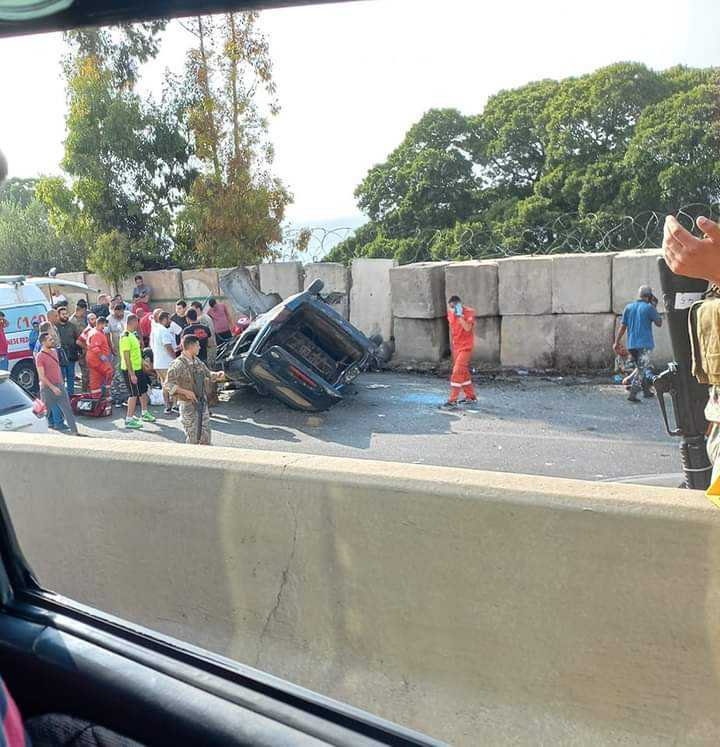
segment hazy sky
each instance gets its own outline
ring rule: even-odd
[[[638,60],[658,69],[680,63],[699,66],[720,65],[720,7],[715,0],[505,0],[499,4],[472,0],[374,0],[364,2],[264,11],[261,22],[269,37],[282,112],[271,127],[276,150],[276,171],[296,196],[288,217],[297,223],[340,224],[358,214],[352,192],[370,167],[383,159],[398,144],[409,127],[430,107],[456,107],[465,112],[479,112],[492,92],[540,78],[581,74],[617,60]],[[0,147],[8,156],[12,176],[58,173],[64,135],[65,97],[58,65],[63,43],[58,34],[0,41]],[[181,68],[187,33],[175,26],[167,33],[161,57],[146,69],[143,86],[155,91],[166,67]]]

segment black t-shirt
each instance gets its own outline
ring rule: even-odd
[[[207,351],[209,339],[212,335],[210,328],[205,325],[198,323],[194,323],[185,327],[182,332],[181,339],[188,335],[193,335],[198,338],[200,345],[199,357],[201,361],[206,362],[207,360]]]
[[[79,355],[79,351],[76,343],[78,336],[77,328],[69,321],[65,323],[58,323],[56,326],[61,342],[61,346],[70,362],[77,362]]]
[[[183,329],[188,325],[188,321],[185,316],[181,316],[176,313],[171,316],[171,321],[173,322]],[[179,345],[182,335],[181,333],[180,335],[176,335],[176,344]]]

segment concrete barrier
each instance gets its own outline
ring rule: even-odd
[[[448,264],[445,270],[445,294],[447,298],[457,295],[461,298],[464,304],[474,309],[477,317],[495,317],[499,316],[498,295],[498,263],[494,261],[468,261]]]
[[[394,259],[371,259],[361,258],[351,262],[350,322],[368,336],[380,334],[384,340],[389,340],[393,333],[393,321],[390,278],[390,269],[398,264]]]
[[[500,363],[501,345],[501,319],[498,317],[476,317],[476,321],[474,331],[474,344],[472,361],[476,363],[482,363],[496,365]]]
[[[556,314],[577,314],[610,313],[612,309],[612,268],[614,254],[607,253],[552,255],[552,312]]]
[[[550,368],[554,366],[555,360],[555,337],[557,317],[552,315],[532,316],[520,316],[510,315],[502,318],[501,329],[501,365],[508,367],[537,368]]]
[[[327,302],[347,320],[349,316],[349,295],[350,277],[348,268],[340,263],[321,262],[305,264],[304,273],[304,287],[305,291],[315,279],[321,279],[324,284],[322,295],[327,298]]]
[[[297,261],[266,263],[258,265],[260,289],[265,294],[276,293],[283,299],[300,292],[302,288],[302,264]]]
[[[556,316],[555,351],[555,366],[561,370],[576,369],[599,369],[611,366],[615,356],[612,347],[615,329],[615,316],[610,313],[605,314],[565,314]]]
[[[2,434],[0,438],[0,475],[20,542],[43,583],[70,597],[230,656],[456,744],[715,745],[720,727],[720,573],[720,513],[695,492],[319,456],[143,443]],[[128,474],[150,477],[129,491]]]
[[[660,280],[657,259],[663,255],[662,249],[649,249],[645,250],[631,250],[618,253],[613,257],[612,285],[613,311],[617,314],[621,314],[627,304],[637,299],[637,291],[641,285],[650,285],[659,299],[658,310],[664,313],[665,309],[660,286]]]
[[[449,330],[446,318],[430,319],[416,319],[397,317],[394,322],[395,342],[395,358],[400,361],[438,362],[449,355]]]
[[[395,318],[435,319],[446,316],[447,304],[445,289],[445,269],[448,263],[444,262],[421,262],[390,268],[390,276],[392,299],[392,313]]]
[[[189,303],[195,300],[203,302],[210,296],[217,298],[222,298],[222,293],[219,284],[218,270],[213,269],[197,269],[195,270],[183,270],[181,274],[182,293],[181,296]]]
[[[518,315],[522,316],[551,314],[552,309],[552,259],[548,257],[517,257],[498,260],[498,276],[499,310],[501,316]]]

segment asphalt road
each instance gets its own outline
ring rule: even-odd
[[[477,407],[448,413],[437,408],[447,398],[447,381],[433,376],[388,372],[362,375],[345,401],[325,413],[309,414],[293,411],[276,401],[247,390],[220,395],[226,400],[215,408],[212,420],[213,444],[220,445],[484,469],[594,480],[612,480],[672,486],[680,482],[678,444],[664,433],[656,400],[648,400],[636,405],[627,402],[624,390],[615,385],[573,379],[523,377],[508,381],[481,380],[477,387],[479,401]],[[159,408],[153,408],[159,421],[140,432],[123,430],[124,411],[117,409],[114,419],[80,419],[81,430],[89,436],[154,441],[185,441],[178,419],[164,417]]]

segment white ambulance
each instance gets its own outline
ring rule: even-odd
[[[35,391],[38,385],[37,374],[29,344],[29,337],[33,321],[41,322],[46,320],[51,305],[43,290],[43,286],[51,293],[57,294],[65,290],[69,292],[82,293],[93,292],[91,288],[84,283],[49,277],[0,276],[0,309],[4,312],[7,323],[5,329],[9,345],[9,362],[11,378],[28,391]]]

